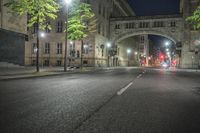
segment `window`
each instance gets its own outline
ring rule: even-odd
[[[35,54],[37,51],[37,47],[36,43],[33,43],[32,46],[32,54]]]
[[[102,34],[104,37],[105,33],[105,28],[103,24],[102,30]]]
[[[118,24],[116,24],[115,27],[115,29],[120,29],[120,25]]]
[[[29,14],[27,14],[27,24],[28,22],[31,18],[31,15]],[[27,31],[31,30],[29,29],[31,28],[27,26]]]
[[[75,42],[71,42],[73,43],[70,43],[70,47],[69,48],[70,52],[70,56],[73,57],[75,57]]]
[[[33,32],[32,30],[33,33],[37,33],[38,28],[38,24],[36,23],[34,23],[33,26]]]
[[[98,11],[100,15],[101,13],[101,3],[99,3]]]
[[[57,43],[57,54],[62,54],[62,43]]]
[[[83,50],[83,54],[88,54],[89,53],[89,49],[88,44],[84,44]]]
[[[149,26],[149,22],[140,22],[139,27],[140,28],[148,28]]]
[[[104,6],[103,8],[103,17],[105,17],[105,10],[106,10]]]
[[[42,65],[46,66],[49,66],[49,60],[44,60],[44,64]]]
[[[50,52],[50,44],[49,43],[45,43],[45,47],[44,52],[45,54],[49,54]]]
[[[74,50],[70,50],[70,55],[71,57],[75,57],[75,50],[73,49]]]
[[[57,24],[57,33],[61,33],[63,30],[63,22],[62,21],[58,21]]]
[[[35,66],[36,64],[36,60],[32,60],[32,66]]]
[[[0,13],[2,10],[2,1],[0,1]]]
[[[77,58],[80,58],[80,52],[81,51],[77,50]]]
[[[111,15],[109,8],[107,8],[107,19],[108,21]]]
[[[45,29],[46,33],[50,33],[51,30],[47,27],[50,26],[50,21],[49,21],[47,22],[46,23],[46,28]]]
[[[88,61],[87,60],[83,60],[83,64],[88,64]]]
[[[101,23],[99,23],[98,26],[98,34],[101,34]]]
[[[61,60],[57,60],[56,64],[57,66],[61,66],[62,65],[62,61]]]
[[[143,35],[142,37],[141,35],[140,39],[140,43],[144,43],[144,39],[145,40]]]
[[[174,21],[173,20],[170,24],[171,27],[176,27],[176,22]]]
[[[164,27],[164,23],[161,21],[155,21],[154,23],[154,27]]]
[[[135,28],[135,23],[126,23],[125,25],[125,29],[131,29]]]

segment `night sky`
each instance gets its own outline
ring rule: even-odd
[[[179,12],[179,4],[180,0],[129,0],[129,2],[131,6],[135,12],[137,16],[141,16],[154,15],[173,14],[178,14]]]
[[[157,15],[174,14],[178,14],[179,12],[179,6],[180,0],[129,0],[129,3],[136,14],[138,16],[144,16]],[[161,37],[159,36],[149,35],[149,39],[153,41],[157,47],[158,47],[163,44],[163,42],[167,40],[167,38]]]

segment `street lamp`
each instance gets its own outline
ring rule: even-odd
[[[43,32],[41,32],[40,35],[43,39],[45,37],[45,33]]]
[[[165,41],[165,46],[170,46],[168,45],[170,44],[168,40],[166,43]]]
[[[127,49],[127,54],[130,54],[131,53],[131,49]]]
[[[65,0],[65,2],[68,6],[70,4],[72,0]]]
[[[110,63],[109,62],[110,58],[109,60],[110,55],[109,54],[109,50],[111,47],[111,43],[109,41],[106,45],[107,49],[107,55],[108,57],[107,62],[107,66],[108,68]]]
[[[65,48],[64,61],[64,70],[66,73],[67,69],[67,49],[68,35],[67,31],[68,25],[68,7],[71,2],[71,0],[65,0],[66,6],[66,17],[65,30],[66,34],[65,35]]]
[[[127,55],[128,65],[129,67],[129,54],[131,53],[131,49],[127,49]]]
[[[138,55],[138,52],[137,51],[133,54]]]
[[[42,38],[45,37],[45,33],[44,32],[40,32],[39,29],[39,24],[38,22],[37,31],[37,37],[36,41],[37,39],[36,48],[34,48],[34,53],[36,53],[36,72],[39,72],[40,71],[39,64],[39,41],[40,43],[39,38],[42,37]],[[38,20],[39,23],[39,17],[37,18]]]

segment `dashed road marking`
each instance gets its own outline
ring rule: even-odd
[[[121,95],[132,85],[134,81],[131,82],[126,86],[121,89],[117,92],[117,95]],[[142,75],[142,74],[140,74],[135,78],[139,79]],[[144,75],[145,71],[143,71],[143,73]]]
[[[119,91],[118,90],[117,95],[122,95],[133,83],[134,82],[130,82],[130,83]]]
[[[136,77],[139,78],[143,75],[141,74]]]

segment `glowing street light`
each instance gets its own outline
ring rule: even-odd
[[[166,51],[169,52],[169,49],[167,47]]]
[[[71,0],[65,0],[65,2],[67,5],[71,3]]]
[[[41,32],[40,35],[43,39],[45,37],[45,33],[43,32]]]
[[[166,43],[165,41],[165,46],[169,46],[170,43],[167,41]]]
[[[126,50],[127,54],[128,65],[129,67],[129,54],[131,53],[131,49],[127,49],[127,52]]]
[[[84,47],[84,49],[88,48],[88,45],[85,44],[83,47]]]
[[[127,49],[127,54],[130,54],[131,53],[131,49]]]
[[[107,48],[109,48],[111,47],[111,43],[107,43],[106,47],[107,45]]]
[[[109,62],[110,58],[108,57],[110,57],[109,52],[110,47],[111,49],[111,43],[109,41],[106,45],[107,49],[107,57],[108,55],[107,63],[107,67],[111,66],[109,65],[110,63]]]
[[[138,55],[138,52],[137,51],[133,54]]]
[[[170,56],[170,52],[167,52],[167,55]]]

